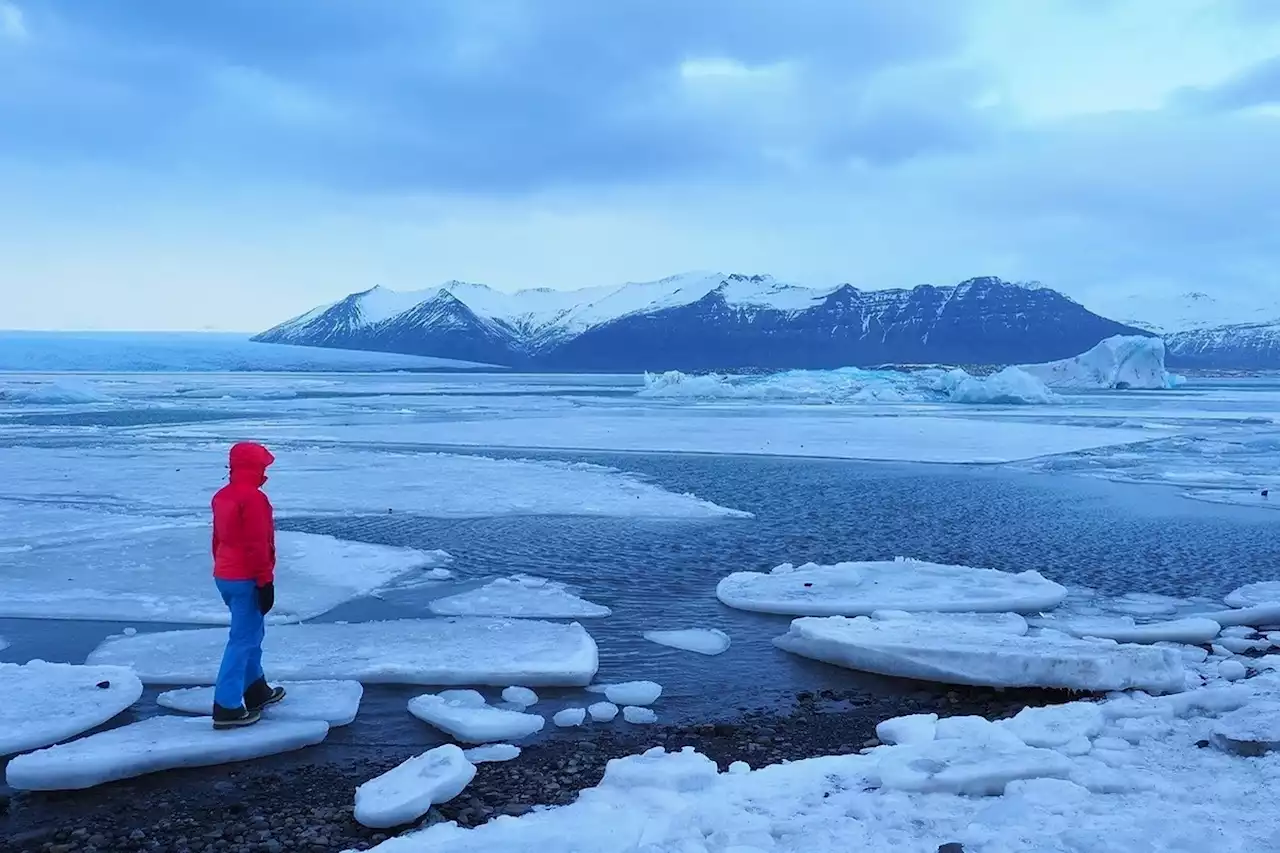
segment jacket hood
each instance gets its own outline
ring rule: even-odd
[[[244,441],[233,446],[228,456],[232,482],[249,482],[256,486],[266,482],[266,470],[276,459],[264,445]]]

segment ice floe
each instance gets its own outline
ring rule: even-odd
[[[1150,644],[1160,642],[1195,644],[1206,644],[1213,640],[1222,630],[1220,624],[1210,619],[1192,618],[1163,622],[1138,624],[1130,617],[1068,617],[1063,619],[1045,618],[1033,620],[1035,625],[1056,630],[1077,637],[1090,637],[1113,640],[1122,643]]]
[[[408,760],[382,775],[359,786],[355,794],[354,818],[361,824],[373,828],[391,828],[416,821],[435,804],[447,802],[460,794],[476,775],[476,769],[457,745],[446,744]]]
[[[768,573],[738,572],[723,578],[717,586],[717,595],[724,604],[738,609],[797,616],[866,615],[883,610],[950,612],[1037,612],[1054,608],[1066,598],[1068,590],[1031,570],[1016,574],[987,569],[941,565],[914,560],[900,559],[895,561],[842,563],[828,566],[809,564],[798,567],[786,563]]]
[[[526,575],[516,575],[509,578],[498,578],[476,589],[437,599],[431,602],[430,609],[434,614],[456,616],[491,616],[521,618],[592,618],[609,616],[612,610],[581,598],[568,591],[564,584]]]
[[[0,662],[0,756],[46,747],[88,731],[111,720],[137,702],[143,691],[142,682],[130,669],[113,666],[81,666],[35,660],[23,665]]]
[[[1225,602],[1229,607],[1238,608],[1251,608],[1263,605],[1280,603],[1280,581],[1266,581],[1243,586],[1234,590],[1225,597]]]
[[[295,750],[322,742],[329,728],[322,720],[264,720],[253,726],[225,731],[214,731],[210,718],[160,716],[112,729],[71,742],[14,758],[7,767],[7,782],[18,790],[63,790],[80,789],[155,772],[184,767],[202,767],[250,759]]]
[[[1186,676],[1181,656],[1176,650],[1152,646],[1122,645],[1106,640],[1078,639],[1054,631],[1031,636],[1011,633],[1006,629],[950,621],[942,617],[914,620],[874,620],[864,617],[809,617],[793,620],[789,632],[773,641],[785,651],[848,668],[892,676],[947,683],[1000,687],[1041,687],[1093,691],[1141,689],[1160,694],[1185,690]]]
[[[357,681],[311,681],[307,682],[283,682],[278,685],[286,689],[285,699],[264,709],[264,718],[284,720],[323,720],[332,727],[344,726],[353,722],[358,713],[364,687]],[[157,698],[158,705],[176,711],[207,716],[212,713],[214,687],[196,687],[162,692]]]
[[[310,624],[273,627],[266,632],[263,667],[273,680],[355,680],[365,683],[392,683],[434,685],[477,684],[497,687],[518,683],[534,686],[580,686],[589,684],[599,664],[596,644],[582,626],[521,619],[434,618],[351,624]],[[124,665],[133,668],[147,684],[207,684],[213,681],[227,636],[224,629],[198,629],[109,638],[90,654],[88,663]]]
[[[718,655],[729,649],[731,642],[730,637],[722,630],[693,628],[689,629],[646,631],[643,636],[646,640],[660,645],[710,656]]]
[[[634,681],[607,685],[605,689],[606,698],[611,702],[620,705],[646,706],[655,703],[662,694],[662,686],[652,681]]]
[[[517,739],[537,733],[545,727],[545,720],[542,716],[488,706],[481,696],[478,703],[457,694],[453,696],[426,694],[410,700],[408,710],[413,716],[438,728],[464,743],[481,744]]]
[[[0,574],[0,616],[210,624],[228,624],[228,612],[209,576],[209,536],[207,523],[157,527],[156,520],[136,519],[139,530],[125,535],[112,535],[57,545],[40,545],[5,557],[5,571]],[[277,578],[283,593],[269,621],[295,621],[315,617],[345,602],[366,595],[413,571],[447,563],[448,554],[341,540],[329,536],[283,531],[277,533]]]

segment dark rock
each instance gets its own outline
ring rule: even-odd
[[[506,805],[501,809],[501,814],[514,817],[519,817],[529,813],[533,807],[524,803],[517,803],[513,802]]]
[[[108,689],[111,687],[111,683],[108,679],[97,683],[96,687],[100,689]]]
[[[964,853],[964,848],[960,843],[954,842],[950,842],[939,846],[937,853]]]

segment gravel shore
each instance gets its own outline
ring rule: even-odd
[[[380,748],[374,756],[347,749],[348,755],[316,754],[323,747],[263,761],[158,774],[86,791],[55,794],[16,794],[0,803],[0,852],[11,853],[125,853],[142,850],[163,853],[266,853],[364,850],[397,833],[366,829],[351,818],[354,788],[422,750],[411,748]],[[798,694],[794,708],[784,713],[750,713],[734,721],[682,726],[598,725],[558,732],[552,740],[530,746],[515,761],[480,765],[474,781],[457,799],[432,810],[421,824],[452,820],[464,826],[476,826],[499,814],[520,815],[535,806],[570,803],[580,790],[599,783],[608,760],[659,746],[674,750],[690,745],[724,767],[741,760],[753,767],[822,755],[851,753],[873,744],[875,725],[888,717],[911,713],[974,714],[994,719],[1011,715],[1027,705],[1061,701],[1067,697],[1045,691],[962,690],[918,692],[890,699],[828,692]]]

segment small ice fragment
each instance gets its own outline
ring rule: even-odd
[[[646,707],[626,706],[622,711],[624,720],[629,723],[639,725],[653,724],[657,722],[657,714],[651,709]]]
[[[137,633],[137,629],[131,626],[123,629],[123,636],[135,636]]]
[[[1222,629],[1221,636],[1225,637],[1248,638],[1253,638],[1256,634],[1253,628],[1246,626],[1233,626]]]
[[[575,727],[580,726],[584,723],[587,712],[582,708],[567,708],[556,713],[553,717],[554,724],[558,727]]]
[[[710,656],[719,655],[728,649],[731,641],[727,634],[717,629],[683,629],[685,630],[649,631],[643,635],[646,640],[660,645]]]
[[[522,751],[520,747],[508,744],[491,744],[471,748],[464,751],[464,757],[473,764],[486,763],[496,763],[509,761],[519,757]]]
[[[733,775],[742,775],[750,773],[751,771],[750,765],[742,761],[735,761],[728,767],[728,772]]]
[[[609,701],[621,705],[642,706],[651,705],[662,695],[662,686],[652,681],[634,681],[610,685],[605,689],[605,694]]]
[[[1220,663],[1218,667],[1218,672],[1221,677],[1229,681],[1236,681],[1244,678],[1247,673],[1245,666],[1240,662],[1236,660],[1227,660]]]
[[[935,738],[938,719],[938,714],[920,714],[898,717],[881,722],[876,727],[877,738],[884,744],[897,745],[906,745],[929,742]]]
[[[449,801],[462,792],[475,776],[477,770],[457,745],[446,744],[410,759],[384,774],[360,786],[356,789],[354,815],[357,821],[368,827],[382,829],[403,825],[416,820],[428,811],[432,805]]]
[[[503,690],[502,694],[502,699],[513,704],[525,707],[529,707],[536,704],[540,701],[536,692],[527,688],[516,686],[512,686]]]
[[[441,695],[426,694],[410,700],[408,707],[411,714],[449,734],[459,741],[477,744],[502,741],[528,736],[541,731],[545,724],[544,718],[540,716],[505,710],[484,705],[475,705],[449,701]]]
[[[593,721],[598,722],[610,722],[616,718],[619,712],[618,706],[610,702],[598,702],[590,705],[587,709]]]

